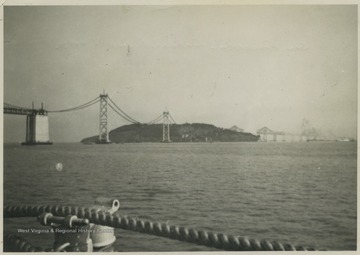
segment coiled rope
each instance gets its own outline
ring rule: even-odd
[[[12,234],[9,234],[4,236],[4,252],[40,252],[45,251],[41,248],[32,246],[32,245],[22,238]]]
[[[203,230],[190,229],[183,227],[173,226],[163,223],[147,221],[120,215],[116,213],[114,214],[84,207],[62,206],[8,206],[4,208],[4,218],[23,217],[36,217],[45,212],[49,212],[56,216],[76,215],[80,218],[87,218],[91,223],[149,234],[172,239],[206,246],[229,251],[316,251],[317,249],[291,245],[292,244],[285,244],[275,241],[259,240],[219,233],[208,232]]]
[[[4,236],[4,251],[7,252],[59,252],[63,251],[66,247],[70,245],[70,243],[65,243],[55,249],[44,249],[40,247],[36,247],[29,243],[24,239],[16,235],[12,234],[9,234]]]

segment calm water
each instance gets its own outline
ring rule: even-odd
[[[261,143],[125,144],[103,145],[57,144],[50,146],[36,146],[4,145],[4,205],[41,204],[54,204],[87,206],[92,205],[96,197],[114,197],[119,199],[121,204],[121,214],[172,224],[261,239],[276,240],[293,244],[335,250],[356,250],[357,200],[357,192],[356,143],[326,142],[314,142],[310,143]],[[211,250],[204,247],[123,230],[117,230],[116,251],[174,251]],[[5,231],[15,233],[18,227],[39,226],[34,218],[5,219],[4,225]],[[48,234],[33,235],[25,234],[26,239],[36,245],[51,248],[53,237]],[[63,165],[63,171],[57,171],[55,165],[60,161]]]

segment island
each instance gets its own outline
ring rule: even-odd
[[[213,125],[200,123],[187,123],[183,124],[170,124],[170,138],[171,142],[255,142],[259,140],[259,136],[250,133],[234,131],[230,129],[220,128]],[[109,140],[113,143],[126,143],[155,142],[162,142],[163,124],[131,124],[129,125],[124,125],[109,132]],[[98,141],[99,136],[91,136],[93,137],[84,138],[80,143],[87,144],[92,144]]]

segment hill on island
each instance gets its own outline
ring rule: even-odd
[[[185,123],[187,124],[172,124],[170,127],[170,138],[172,142],[241,142],[258,141],[259,137],[258,135],[254,135],[250,133],[239,132],[228,129],[219,128],[209,124],[192,123],[194,124]],[[156,142],[162,142],[162,136],[163,128],[162,124],[132,124],[130,125],[124,125],[109,132],[109,138],[111,142],[118,143]],[[98,141],[98,136],[92,136],[82,140],[81,143],[94,143]]]

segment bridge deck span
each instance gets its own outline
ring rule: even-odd
[[[4,114],[22,115],[29,115],[36,114],[43,115],[47,115],[47,112],[44,110],[39,110],[23,108],[18,108],[4,107]]]

